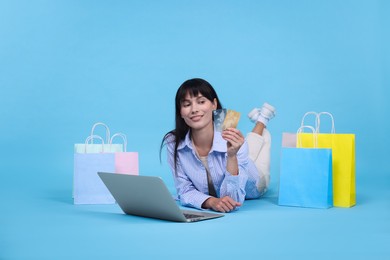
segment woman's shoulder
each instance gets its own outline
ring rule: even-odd
[[[174,132],[170,132],[168,133],[164,136],[163,141],[166,145],[171,145],[175,143],[176,138]]]
[[[164,143],[167,147],[169,149],[174,149],[176,145],[176,142],[178,142],[177,149],[180,150],[186,147],[188,147],[191,142],[189,135],[189,132],[187,132],[185,136],[181,138],[177,136],[174,132],[168,132],[164,137]]]
[[[172,131],[170,132],[165,135],[163,140],[166,145],[169,146],[174,146],[178,138],[176,134],[174,134],[176,133]],[[180,141],[179,139],[179,143],[185,142],[183,141],[185,140]]]
[[[175,147],[175,141],[176,143],[175,138],[176,140],[174,133],[172,132],[170,132],[166,134],[163,139],[163,144],[164,146],[165,144],[167,151],[172,152],[174,151]]]

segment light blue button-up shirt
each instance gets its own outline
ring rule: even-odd
[[[238,202],[243,203],[245,199],[257,198],[261,196],[257,188],[260,180],[258,172],[253,162],[249,159],[247,142],[244,143],[237,154],[239,174],[235,176],[230,174],[226,169],[227,161],[227,143],[222,137],[220,132],[214,131],[214,137],[213,144],[207,158],[210,172],[217,195],[221,198],[227,195]],[[200,159],[197,157],[188,132],[184,140],[179,144],[178,149],[177,167],[175,173],[174,158],[174,141],[173,136],[167,138],[167,159],[174,176],[174,182],[176,187],[178,198],[183,206],[194,207],[200,209],[204,201],[209,198],[206,170]]]

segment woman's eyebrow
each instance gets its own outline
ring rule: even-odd
[[[196,95],[198,96],[192,96],[189,98],[182,98],[181,101],[191,101],[193,99],[206,98],[201,94]]]
[[[191,99],[188,99],[184,98],[180,100],[180,103],[189,102],[191,102]]]

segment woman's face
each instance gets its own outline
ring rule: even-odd
[[[181,106],[180,113],[181,111],[181,116],[184,120],[188,126],[194,130],[202,129],[209,126],[213,124],[212,117],[212,111],[217,108],[217,103],[216,99],[212,102],[200,93],[196,96],[191,97],[188,92],[185,97],[181,102]]]

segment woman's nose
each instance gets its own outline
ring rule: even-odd
[[[195,104],[192,105],[191,113],[193,114],[197,112],[198,112],[198,106]]]
[[[198,109],[197,108],[193,108],[191,112],[193,114],[197,113],[198,111]]]

